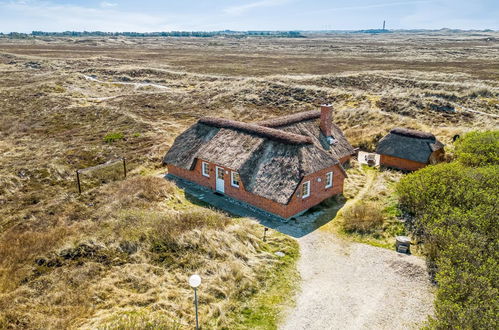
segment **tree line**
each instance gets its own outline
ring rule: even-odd
[[[215,37],[219,36],[236,37],[262,36],[269,37],[299,38],[304,37],[300,32],[296,31],[237,31],[225,30],[223,31],[214,31],[210,32],[198,31],[181,31],[159,32],[115,32],[93,31],[73,31],[55,32],[33,31],[30,33],[11,32],[6,34],[0,33],[0,37],[5,37],[13,39],[26,39],[36,37],[117,37],[121,36],[128,37]]]

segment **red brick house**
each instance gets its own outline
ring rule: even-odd
[[[176,138],[172,146],[164,158],[163,163],[167,165],[169,174],[196,183],[284,218],[289,218],[301,213],[324,200],[343,191],[343,184],[346,174],[342,166],[354,154],[354,150],[338,127],[332,123],[332,109],[330,105],[322,105],[320,111],[310,111],[254,123],[247,123],[212,117],[204,117]]]
[[[414,171],[424,167],[430,164],[434,164],[443,160],[444,153],[444,146],[441,142],[437,140],[433,134],[420,131],[401,128],[394,128],[384,137],[378,143],[376,151],[380,156],[380,165],[393,168],[410,171]]]

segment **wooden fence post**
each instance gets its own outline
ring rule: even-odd
[[[79,170],[76,170],[77,183],[79,194],[81,194],[81,187],[80,183]]]
[[[124,178],[126,178],[127,173],[126,164],[126,160],[124,156],[123,159],[123,164],[124,174]]]

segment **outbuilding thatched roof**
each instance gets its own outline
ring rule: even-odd
[[[245,190],[286,205],[304,176],[338,164],[342,172],[346,176],[343,169],[339,163],[339,159],[354,152],[339,128],[333,124],[333,133],[337,142],[335,145],[329,145],[320,131],[319,124],[320,111],[312,111],[252,124],[217,118],[206,117],[201,119],[178,137],[166,155],[163,162],[187,169],[193,169],[196,159],[201,159],[238,171]]]
[[[432,153],[444,147],[444,146],[433,134],[404,128],[394,128],[384,137],[379,142],[376,151],[376,153],[410,160],[422,163],[429,163],[429,159]]]
[[[409,137],[424,139],[431,139],[435,140],[436,139],[434,135],[430,133],[420,131],[416,130],[411,130],[411,129],[396,127],[398,128],[393,128],[390,132],[390,133]]]

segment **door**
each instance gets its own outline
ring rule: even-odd
[[[219,167],[216,167],[216,191],[223,193],[224,193],[224,169]]]

